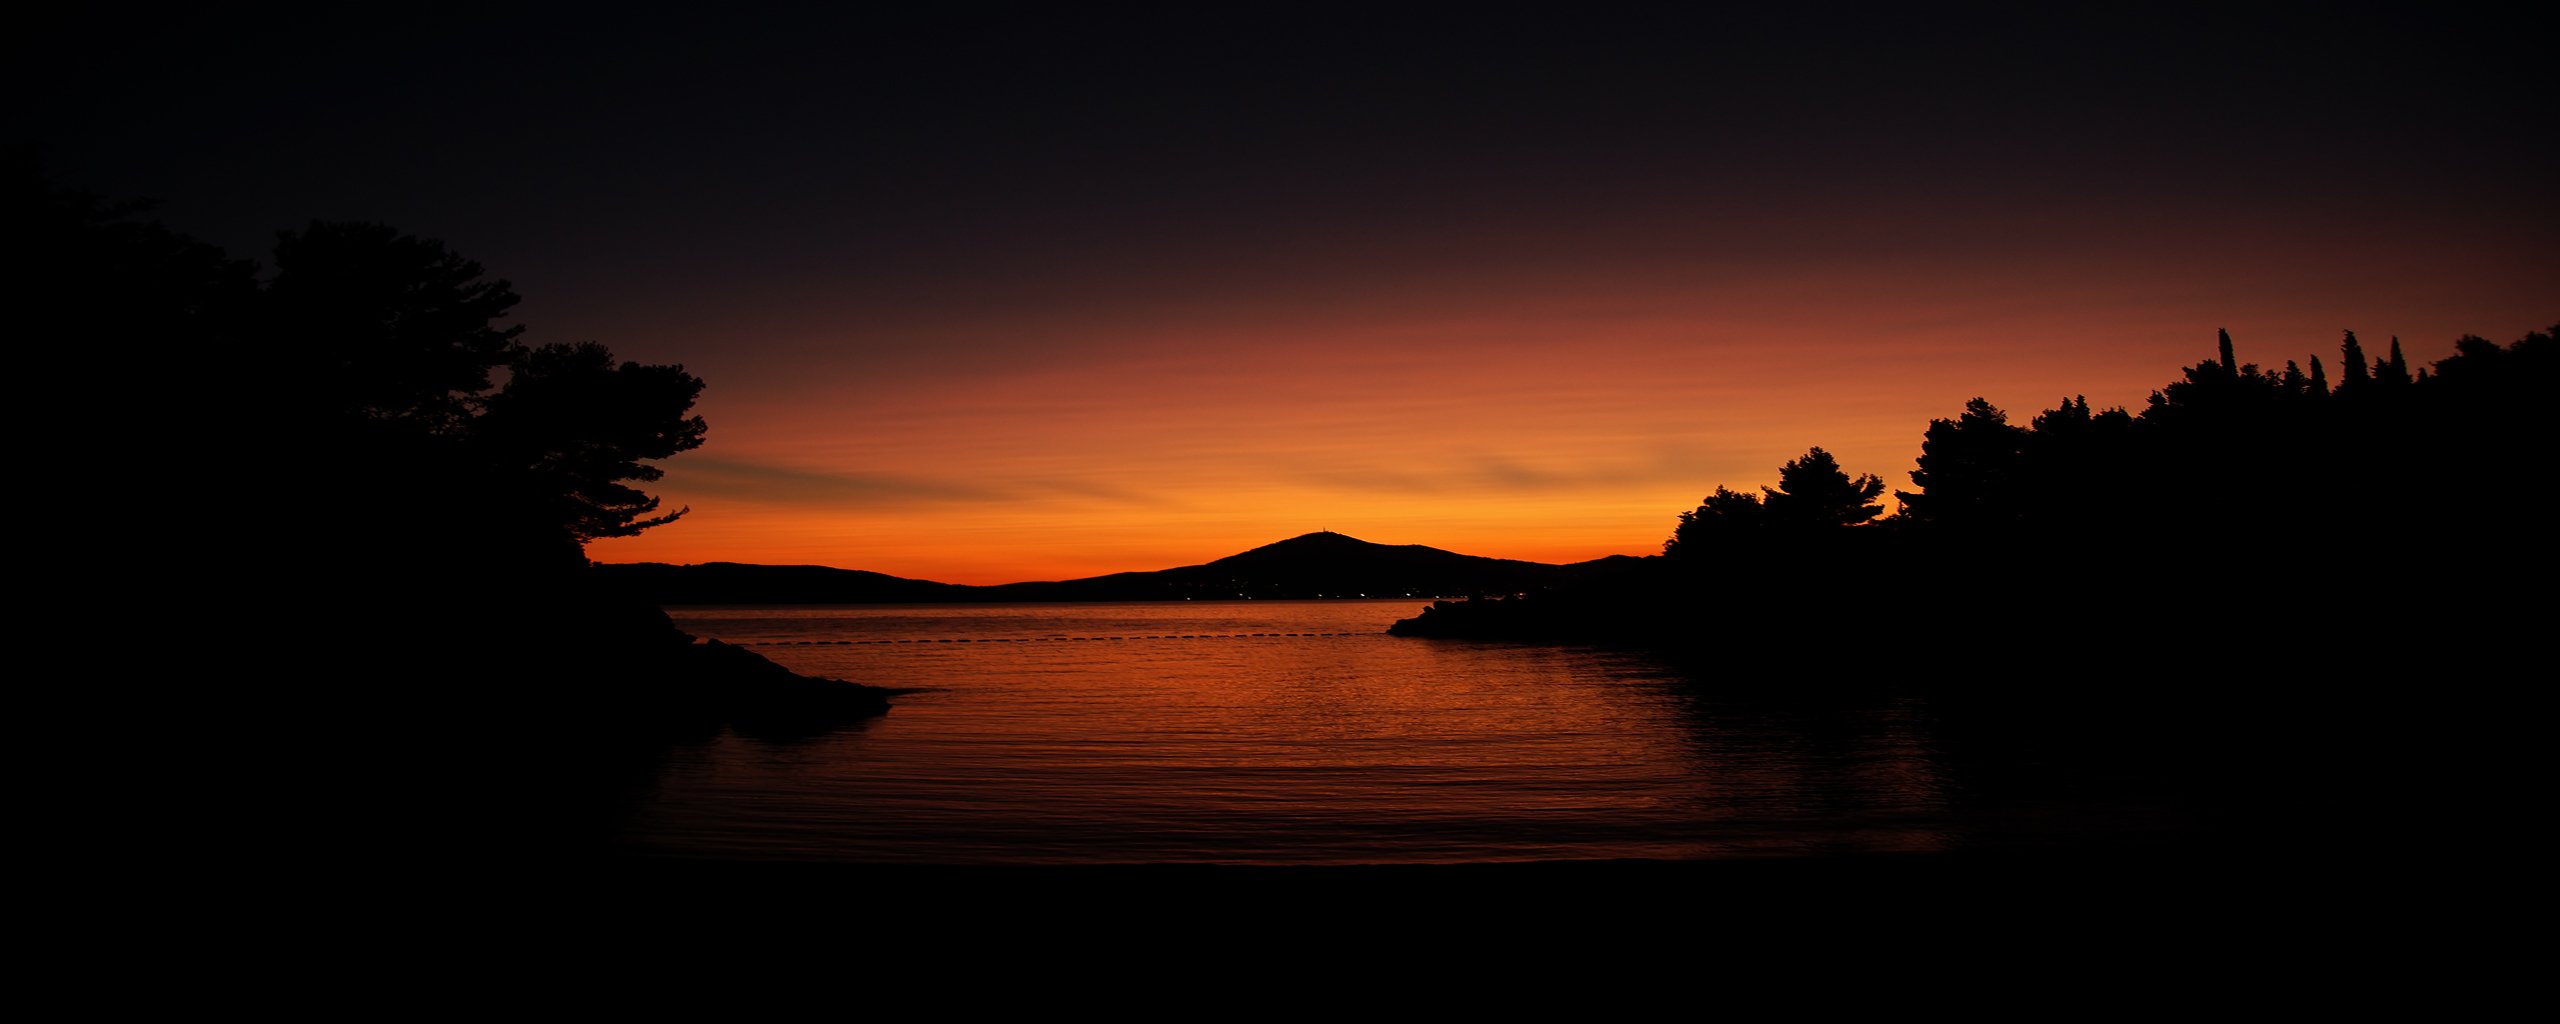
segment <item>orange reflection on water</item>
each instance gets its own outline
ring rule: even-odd
[[[642,848],[714,855],[888,861],[1362,863],[1758,857],[1945,850],[1955,825],[1919,717],[1900,705],[1844,706],[1817,713],[1698,700],[1700,681],[1636,655],[1407,639],[1379,632],[1413,603],[1346,601],[681,611],[689,630],[747,644],[798,669],[916,691],[860,730],[780,748],[736,736],[682,754],[633,833]]]

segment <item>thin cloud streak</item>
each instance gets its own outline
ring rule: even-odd
[[[997,489],[942,480],[893,474],[817,471],[731,458],[707,456],[689,457],[669,469],[670,487],[711,496],[787,505],[831,506],[857,502],[906,503],[978,502],[1002,500],[1006,495]]]

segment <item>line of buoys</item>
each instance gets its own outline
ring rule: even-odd
[[[1178,634],[1115,636],[1081,636],[958,638],[915,638],[848,640],[775,640],[738,642],[736,646],[813,646],[966,643],[1012,643],[1226,639],[1325,637],[1364,636],[1373,634],[1353,631],[1311,632],[1228,634]]]

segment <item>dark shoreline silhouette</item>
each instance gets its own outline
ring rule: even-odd
[[[200,788],[217,798],[183,806],[165,834],[201,837],[246,868],[281,866],[343,852],[345,864],[430,864],[499,835],[527,858],[593,849],[619,796],[638,789],[669,745],[727,730],[782,740],[856,724],[887,711],[886,692],[798,675],[751,652],[683,634],[658,608],[600,589],[586,571],[585,540],[631,534],[676,518],[633,484],[656,480],[655,462],[698,446],[707,428],[691,408],[704,383],[679,367],[622,362],[597,343],[526,344],[502,321],[517,300],[509,284],[440,244],[376,224],[318,222],[280,233],[266,270],[144,218],[145,207],[52,187],[26,151],[0,154],[16,237],[33,254],[28,294],[43,296],[52,319],[38,367],[81,450],[80,478],[100,480],[74,529],[87,546],[127,562],[79,582],[120,610],[134,592],[166,594],[172,562],[129,553],[174,535],[196,538],[207,586],[179,617],[182,642],[148,713],[172,724],[171,773],[134,783],[152,794]]]
[[[2217,359],[2188,368],[2138,415],[2070,400],[2021,429],[1979,399],[1958,419],[1931,423],[1913,492],[1891,519],[1871,510],[1880,487],[1848,476],[1813,452],[1761,496],[1720,489],[1680,521],[1663,554],[1606,583],[1435,603],[1389,632],[1443,640],[1640,647],[1687,665],[1702,699],[1823,700],[1829,695],[1920,696],[1967,756],[2012,786],[2050,772],[2068,792],[2091,792],[2134,764],[2200,824],[2208,848],[2315,873],[2323,863],[2411,868],[2513,856],[2540,723],[2512,712],[2549,629],[2536,588],[2551,578],[2552,544],[2537,473],[2550,453],[2547,405],[2555,329],[2503,346],[2466,336],[2452,356],[2413,373],[2396,340],[2377,365],[2346,335],[2346,383],[2329,389],[2321,362],[2276,373],[2237,363],[2227,335]],[[1810,514],[1789,505],[1790,492],[1828,496]]]
[[[1279,600],[1506,595],[1575,582],[1607,579],[1639,560],[1625,555],[1563,565],[1465,555],[1420,545],[1385,546],[1322,530],[1197,565],[1067,580],[984,585],[947,584],[823,566],[775,566],[720,562],[689,565],[658,563],[598,563],[590,569],[605,586],[655,604],[1004,603],[1187,600]]]
[[[2048,673],[2138,637],[2215,657],[2230,668],[2276,671],[2346,665],[2423,667],[2520,638],[2520,602],[2492,582],[2502,573],[2548,571],[2552,546],[2532,472],[2550,456],[2544,397],[2552,392],[2552,334],[2536,332],[2506,347],[2465,336],[2449,357],[2413,372],[2396,338],[2385,361],[2371,363],[2350,331],[2343,345],[2344,382],[2330,389],[2321,360],[2277,372],[2238,363],[2226,333],[2217,358],[2187,368],[2137,415],[2069,399],[2022,428],[1979,398],[1958,419],[1933,421],[1900,511],[1880,518],[1876,477],[1850,478],[1818,447],[1784,469],[1780,486],[1755,495],[1722,488],[1680,519],[1664,551],[1597,585],[1565,585],[1435,604],[1393,628],[1398,635],[1553,642],[1633,644],[1682,651],[1817,644],[1915,667],[1963,671],[1985,657]],[[2355,619],[2385,615],[2380,636],[2358,634]]]

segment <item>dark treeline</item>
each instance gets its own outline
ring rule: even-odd
[[[269,819],[246,826],[275,841],[362,845],[371,856],[429,843],[467,847],[496,834],[520,852],[579,835],[669,742],[723,729],[798,735],[885,711],[880,690],[798,676],[740,648],[694,641],[657,610],[596,584],[582,552],[586,540],[633,533],[681,516],[635,486],[659,478],[652,462],[699,446],[707,425],[690,410],[704,383],[679,367],[621,361],[599,343],[527,345],[504,319],[518,300],[509,285],[443,245],[376,224],[316,222],[280,233],[264,268],[149,220],[146,208],[52,187],[22,152],[7,161],[11,235],[32,254],[26,283],[48,311],[32,361],[50,385],[51,426],[76,439],[59,457],[101,496],[72,531],[94,572],[63,587],[118,603],[92,606],[112,619],[132,600],[188,595],[167,617],[105,639],[169,653],[159,671],[190,682],[147,692],[188,712],[192,742],[218,748],[203,763],[246,773],[223,780]]]
[[[2537,469],[2549,454],[2544,397],[2551,393],[2552,335],[2537,332],[2506,346],[2467,336],[2431,366],[2413,368],[2398,338],[2376,359],[2351,331],[2343,337],[2335,381],[2316,355],[2273,370],[2240,361],[2226,332],[2215,357],[2186,368],[2137,412],[2069,398],[2021,423],[1981,399],[1927,426],[1922,454],[1893,516],[1883,515],[1881,478],[1850,475],[1821,447],[1782,467],[1778,486],[1754,493],[1720,487],[1679,519],[1661,557],[1633,584],[1438,607],[1398,628],[1416,634],[1650,644],[1719,659],[1784,658],[1789,643],[1855,657],[1864,672],[2102,669],[2211,651],[2218,664],[2278,669],[2350,661],[2371,665],[2442,655],[2442,632],[2518,628],[2529,600],[2500,582],[2550,565]]]
[[[1782,468],[1779,485],[1756,494],[1721,487],[1679,518],[1664,553],[1603,586],[1560,587],[1501,600],[1440,603],[1393,628],[1404,635],[1647,646],[1688,667],[1699,702],[1759,701],[1818,710],[1828,701],[1893,700],[1924,710],[1960,778],[2048,779],[2078,795],[2146,778],[2238,864],[2244,851],[2274,855],[2288,874],[2343,859],[2407,869],[2455,855],[2483,866],[2511,857],[2540,769],[2540,728],[2518,713],[2547,652],[2551,544],[2544,509],[2553,334],[2535,333],[2507,346],[2465,336],[2446,359],[2415,369],[2396,338],[2378,361],[2348,334],[2335,375],[2317,358],[2272,371],[2240,362],[2230,339],[2135,411],[2094,408],[2076,396],[2020,424],[1982,400],[1928,426],[1921,460],[1894,516],[1882,515],[1882,480],[1851,476],[1819,447]]]
[[[1952,540],[2101,538],[2146,557],[2219,562],[2282,559],[2292,572],[2385,578],[2529,521],[2533,497],[2514,475],[2547,452],[2536,406],[2549,378],[2552,338],[2537,332],[2505,348],[2476,336],[2458,339],[2452,356],[2413,372],[2396,337],[2383,360],[2370,360],[2351,330],[2340,345],[2341,378],[2333,388],[2319,357],[2275,371],[2239,362],[2227,332],[2219,338],[2219,357],[2186,368],[2136,415],[2118,408],[2094,413],[2084,398],[2068,400],[2021,425],[1977,398],[1958,418],[1930,423],[1912,492],[1896,492],[1904,508],[1891,524],[1918,537]]]

